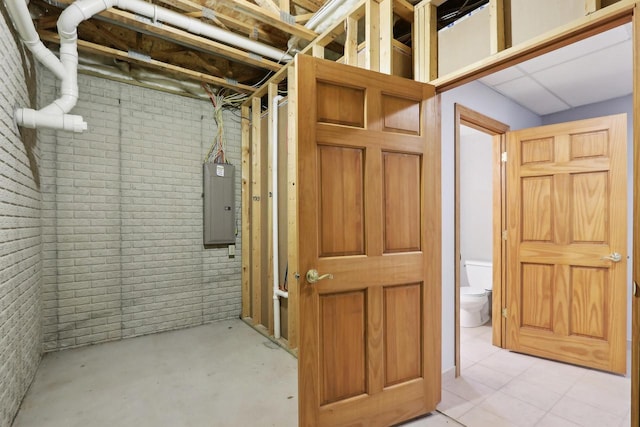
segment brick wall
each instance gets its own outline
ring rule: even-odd
[[[44,312],[45,350],[53,350],[124,338],[195,325],[240,316],[240,258],[228,259],[226,248],[204,249],[202,243],[202,161],[215,134],[212,105],[208,102],[87,76],[79,75],[80,99],[73,112],[84,116],[90,129],[85,133],[41,132],[43,165]],[[224,116],[228,158],[236,167],[237,219],[240,212],[240,122],[237,112],[226,112]],[[42,70],[39,85],[42,106],[52,100],[58,84],[50,73]]]
[[[27,130],[21,133],[13,121],[13,111],[16,106],[29,106],[35,104],[35,78],[33,64],[20,47],[12,31],[4,6],[0,4],[0,120],[0,426],[10,426],[21,401],[35,374],[42,353],[41,298],[42,281],[41,274],[41,228],[40,213],[41,201],[38,170],[39,154],[36,142],[36,132]]]

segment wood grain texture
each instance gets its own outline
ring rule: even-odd
[[[520,204],[522,207],[521,233],[523,241],[530,241],[547,242],[551,241],[553,229],[552,226],[552,207],[551,203],[552,199],[553,181],[551,176],[544,177],[530,177],[522,179],[521,184],[521,199]]]
[[[553,323],[552,313],[553,301],[553,294],[552,290],[553,282],[553,266],[549,265],[529,264],[523,264],[521,267],[522,271],[521,288],[521,325],[523,326],[551,330]]]
[[[299,424],[324,426],[361,424],[375,426],[392,425],[434,409],[440,397],[440,254],[435,243],[440,241],[439,149],[438,104],[422,101],[434,96],[433,89],[418,83],[299,55],[296,59],[298,92],[299,99],[305,99],[305,105],[298,105],[298,193],[305,196],[298,199],[299,237],[299,264],[302,274],[314,267],[322,274],[331,273],[334,277],[311,285],[303,279],[300,284],[299,396]],[[420,225],[418,229],[420,251],[383,253],[385,192],[383,179],[384,153],[390,152],[419,161],[416,180],[422,183],[417,194]],[[363,128],[317,121],[318,83],[367,90]],[[359,177],[362,206],[361,223],[332,219],[330,235],[335,239],[362,234],[363,253],[322,256],[324,216],[332,216],[319,205],[329,198],[331,206],[339,212],[353,205],[353,185],[343,183],[356,181],[355,176]],[[425,129],[426,136],[384,131],[383,93],[421,103],[420,129]],[[364,376],[335,379],[330,377],[344,377],[338,369],[346,363],[354,363],[351,356],[341,359],[332,341],[336,335],[322,332],[326,322],[342,335],[364,330],[364,347],[351,348],[350,353],[363,354]],[[423,290],[409,308],[399,306],[410,301],[408,297],[395,293],[391,298],[395,306],[389,306],[389,331],[385,326],[385,288],[425,282]],[[391,366],[392,360],[385,360],[386,344],[397,354],[397,346],[414,353],[398,355],[396,361],[420,360],[421,372],[416,378],[400,381],[407,375],[404,366]],[[419,340],[398,326],[403,320],[400,316],[415,313],[416,304],[422,314]],[[340,313],[330,315],[325,302],[336,296],[348,296],[337,309]],[[364,316],[352,327],[349,312]],[[387,371],[398,382],[385,388]],[[354,337],[337,339],[353,347]],[[389,172],[400,173],[394,166]],[[330,363],[321,362],[320,355]],[[342,159],[351,159],[342,165]]]
[[[422,373],[422,358],[421,343],[422,331],[421,284],[411,284],[402,286],[384,287],[384,299],[385,383],[385,387],[421,377]]]
[[[542,139],[538,139],[522,141],[522,147],[521,164],[524,165],[532,163],[540,163],[553,161],[554,147],[554,142],[553,138],[546,138]]]
[[[251,127],[250,108],[242,105],[241,110],[242,156],[241,160],[242,164],[241,201],[242,209],[241,213],[242,217],[242,229],[241,233],[242,255],[242,260],[241,299],[242,303],[241,314],[242,318],[248,318],[251,314],[251,250],[250,219],[251,189],[250,185],[251,175]]]
[[[320,195],[319,205],[320,209],[320,256],[354,255],[364,253],[364,195],[365,191],[363,175],[364,161],[363,151],[359,149],[324,146],[318,146],[319,174],[318,191]]]
[[[640,294],[636,293],[632,299],[632,330],[631,397],[631,426],[640,426]],[[633,128],[637,130],[640,125],[640,17],[637,6],[634,10],[632,26],[633,56]],[[632,280],[636,283],[640,283],[640,215],[634,215],[633,222],[633,259]],[[633,139],[633,183],[640,183],[640,136],[638,132],[634,132]],[[637,185],[633,187],[633,212],[640,212],[640,192]]]
[[[606,339],[607,323],[607,314],[610,286],[607,270],[602,268],[573,267],[571,270],[571,282],[570,333],[576,335],[580,335],[592,338],[602,339]]]
[[[602,157],[606,156],[609,150],[608,143],[609,139],[607,133],[603,131],[591,132],[571,135],[570,158],[572,160],[581,158],[598,157]]]
[[[395,153],[383,153],[384,207],[384,253],[407,251],[415,251],[420,250],[421,221],[420,216],[420,167],[421,161],[420,156]]]
[[[322,381],[321,401],[323,405],[350,397],[366,393],[366,344],[365,327],[366,299],[363,291],[320,296],[320,347],[322,351],[320,358]]]
[[[418,135],[420,134],[420,102],[383,94],[382,99],[384,130],[395,132],[400,132]]]
[[[287,246],[288,276],[288,302],[289,306],[287,335],[289,347],[295,350],[298,346],[298,314],[299,288],[298,241],[298,197],[297,174],[298,125],[297,115],[298,98],[295,67],[290,65],[288,75],[288,98],[287,121],[288,132],[287,145],[287,202]]]
[[[572,176],[572,192],[571,196],[572,202],[572,240],[576,243],[580,242],[585,243],[606,243],[607,241],[609,222],[609,212],[607,208],[608,200],[608,186],[609,174],[606,172],[594,172],[587,174],[576,174]]]
[[[318,83],[317,111],[318,113],[317,121],[323,123],[341,124],[347,126],[364,127],[364,110],[365,94],[364,89],[354,88],[325,83]]]
[[[262,152],[261,143],[262,137],[261,106],[261,102],[259,98],[254,98],[252,103],[251,116],[252,114],[251,127],[251,157],[252,163],[251,186],[251,260],[252,264],[251,283],[252,304],[251,305],[251,314],[254,324],[262,324],[262,262],[262,219],[263,219],[260,201],[262,194]]]
[[[509,311],[507,345],[513,350],[623,374],[626,369],[626,262],[624,254],[626,246],[626,114],[520,130],[509,134],[509,151],[516,161],[508,163],[508,188],[516,190],[509,198],[517,200],[509,212],[509,266],[508,275]],[[544,316],[530,308],[523,299],[521,280],[532,263],[553,265],[554,273],[551,278],[551,331],[525,327],[523,319],[528,318],[530,323],[539,322]],[[524,182],[543,178],[551,182],[546,198],[553,201],[550,210],[552,229],[551,238],[545,241],[527,240],[519,223],[521,217],[544,216],[532,209],[539,209],[524,193]],[[553,163],[522,165],[522,141],[553,139]],[[616,263],[603,258],[613,252],[623,253],[623,259]],[[604,147],[608,147],[604,156],[596,155]],[[603,135],[607,136],[607,142],[600,141]],[[532,195],[543,191],[530,191]],[[577,146],[584,141],[585,147]]]

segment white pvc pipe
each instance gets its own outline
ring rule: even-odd
[[[278,209],[278,127],[278,103],[283,97],[278,95],[273,98],[272,109],[272,160],[272,199],[273,237],[272,241],[273,265],[273,302],[274,324],[274,337],[278,340],[281,336],[280,313],[280,302],[279,297],[288,298],[288,293],[279,289],[279,238]]]
[[[22,0],[10,0],[5,2],[8,11],[12,19],[14,25],[23,42],[36,58],[40,62],[56,75],[56,77],[60,79],[64,78],[65,72],[63,65],[57,57],[48,49],[44,45],[41,41],[33,24],[27,5],[26,1]]]
[[[61,81],[61,96],[50,104],[38,111],[25,108],[17,110],[15,116],[19,126],[36,128],[40,127],[78,132],[86,131],[87,125],[80,116],[70,116],[66,114],[76,105],[78,97],[77,72],[78,64],[77,37],[77,27],[83,21],[104,10],[115,7],[130,11],[153,19],[153,22],[161,21],[195,34],[224,42],[279,61],[293,59],[287,53],[267,45],[169,10],[140,0],[77,0],[63,11],[58,21],[58,30],[60,37],[60,60],[41,43],[32,21],[25,0],[9,0],[7,2],[9,12],[20,37],[36,58],[54,73]]]

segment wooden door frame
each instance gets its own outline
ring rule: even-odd
[[[460,286],[461,282],[460,273],[461,262],[460,213],[460,154],[461,148],[460,127],[464,125],[494,137],[492,144],[492,165],[499,165],[498,169],[494,167],[492,173],[493,203],[493,252],[492,256],[493,264],[492,344],[504,348],[506,327],[504,319],[500,314],[504,303],[504,297],[506,254],[506,246],[501,237],[501,231],[505,229],[506,221],[506,171],[505,164],[501,160],[501,154],[506,149],[505,133],[510,130],[509,126],[460,104],[456,103],[454,107],[454,116],[455,126],[454,135],[455,171],[455,234],[454,255],[455,273],[455,377],[460,376]]]
[[[466,68],[459,73],[433,81],[436,87],[437,92],[441,93],[493,73],[562,47],[624,24],[631,22],[633,30],[632,40],[633,48],[633,129],[640,129],[640,10],[637,1],[625,1],[620,3],[620,7],[610,6],[610,10],[605,10],[597,17],[591,16],[586,18],[574,27],[561,29],[548,36],[538,38],[517,48],[513,48]],[[640,289],[632,299],[632,344],[631,389],[631,426],[640,426]],[[640,282],[640,219],[637,214],[640,210],[640,190],[638,185],[633,186],[633,266],[631,279],[634,284]],[[640,132],[633,132],[633,169],[634,183],[640,182]],[[456,333],[456,373],[459,368],[459,341]],[[459,301],[456,299],[456,326],[459,326]]]

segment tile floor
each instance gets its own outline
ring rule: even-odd
[[[560,426],[630,426],[630,378],[513,353],[491,345],[491,326],[484,326],[477,328],[461,328],[461,378],[443,380],[442,400],[437,409],[468,427],[533,426],[545,427]]]
[[[297,425],[297,376],[296,359],[239,320],[235,320],[49,354],[45,356],[13,427],[92,427],[273,426],[284,427]],[[481,426],[629,426],[629,379],[507,352],[490,345],[490,327],[462,330],[462,378],[443,380],[442,401],[434,414],[405,423],[404,427]]]

